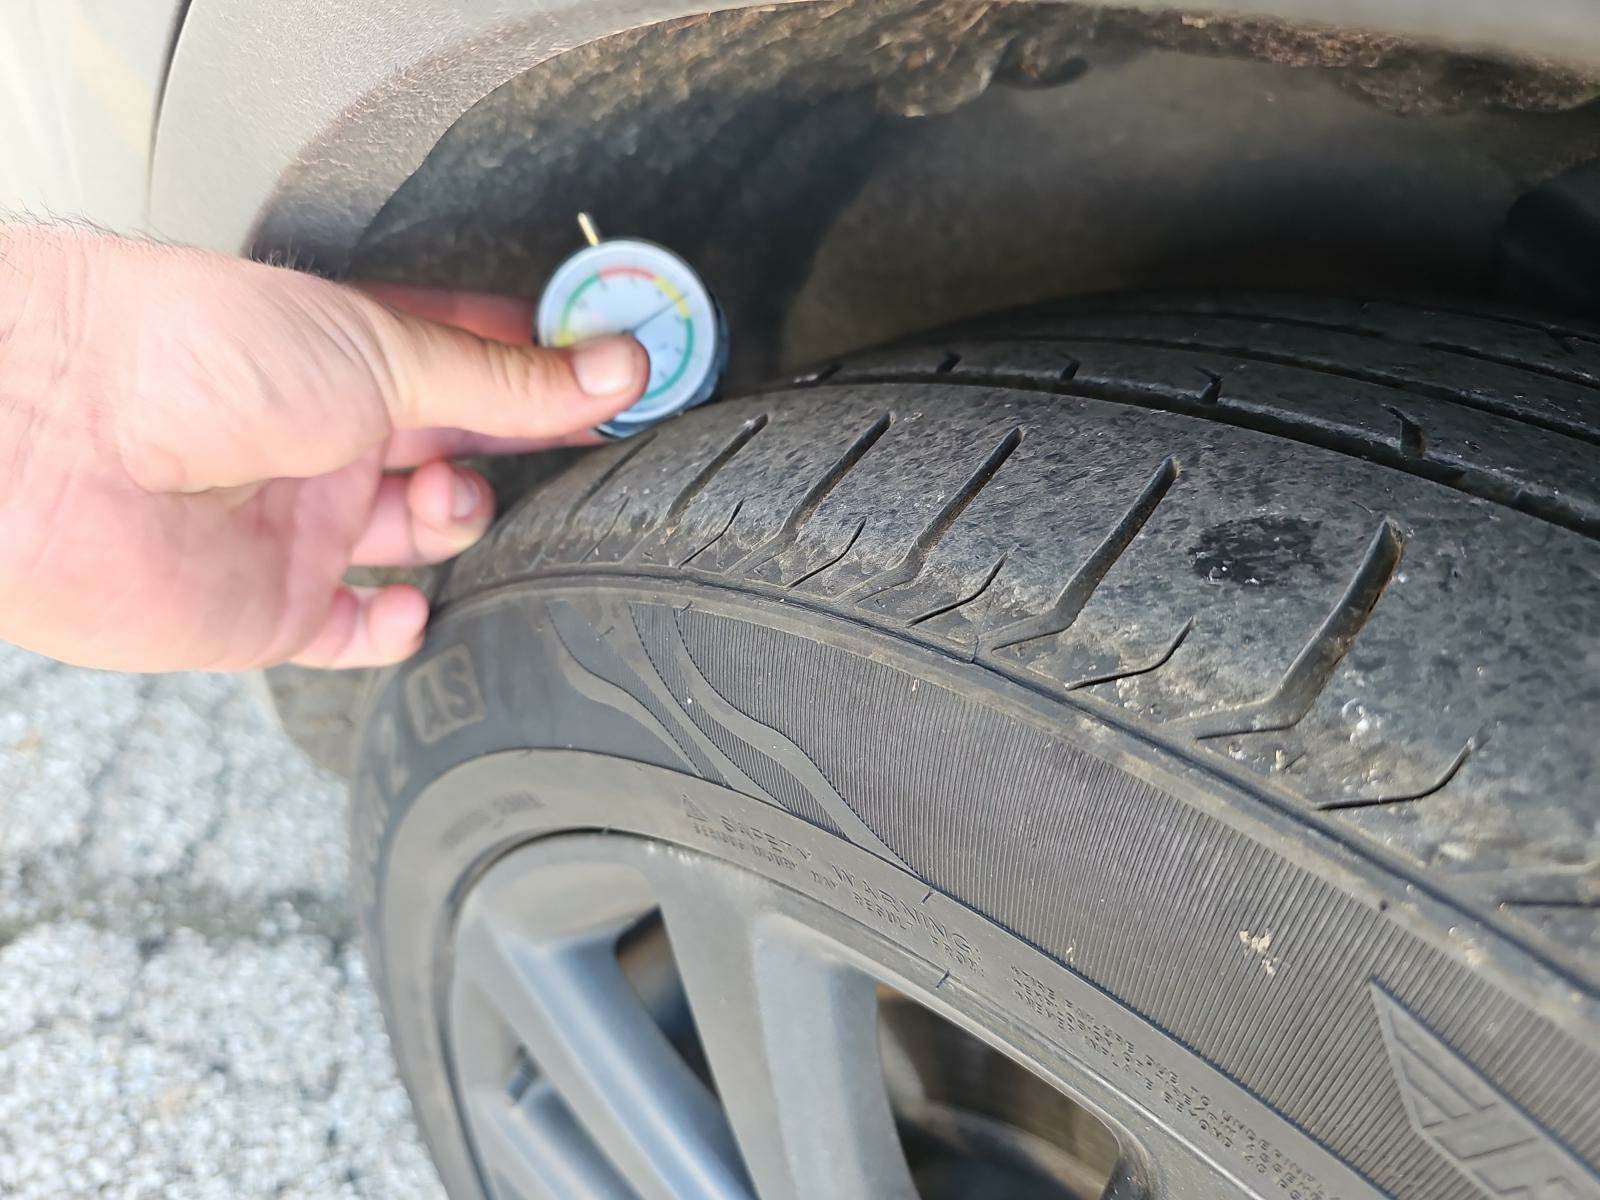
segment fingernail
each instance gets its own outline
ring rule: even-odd
[[[638,349],[634,339],[625,335],[613,335],[582,343],[573,350],[573,369],[578,383],[583,392],[592,397],[614,396],[636,385]]]
[[[464,520],[472,515],[480,502],[480,492],[475,479],[460,471],[452,471],[453,482],[452,497],[452,517],[458,521]]]

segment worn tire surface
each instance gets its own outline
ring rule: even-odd
[[[657,764],[731,788],[874,853],[1056,960],[1217,1070],[1386,1194],[1408,1197],[1600,1197],[1600,494],[1600,332],[1520,315],[1277,296],[1123,297],[1014,314],[845,362],[594,453],[532,494],[451,571],[428,650],[378,686],[357,784],[355,873],[384,977],[383,907],[404,891],[386,849],[419,793],[454,765],[508,746],[575,749]],[[1272,1195],[1334,1195],[1290,1176]],[[453,706],[450,672],[465,670],[472,686]]]

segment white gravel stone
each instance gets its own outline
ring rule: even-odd
[[[42,1024],[64,1019],[92,1022],[117,1018],[125,1011],[142,962],[133,939],[105,932],[80,921],[35,927],[0,950],[0,1044],[14,1040]]]
[[[295,752],[286,753],[284,736],[241,688],[223,716],[231,762],[221,782],[219,826],[194,856],[195,881],[241,897],[302,891],[326,898],[343,894],[347,861],[346,800],[343,785]],[[295,846],[294,855],[282,853],[285,845]]]
[[[0,831],[0,853],[13,856],[74,844],[84,836],[84,822],[94,804],[94,784],[140,712],[141,693],[148,684],[136,678],[97,672],[72,672],[52,665],[38,667],[6,691],[0,715],[0,795],[4,795],[7,819]],[[22,653],[6,648],[7,656]]]
[[[98,788],[99,806],[93,828],[89,830],[88,867],[106,877],[143,878],[177,869],[215,820],[220,804],[220,777],[228,758],[228,736],[218,737],[217,709],[235,690],[227,681],[194,676],[156,680],[124,747]]]
[[[298,1198],[302,1200],[442,1200],[442,1190],[414,1127],[360,956],[348,944],[354,926],[344,901],[345,803],[342,786],[304,761],[235,679],[203,676],[140,678],[76,671],[0,645],[0,1194],[9,1200]]]

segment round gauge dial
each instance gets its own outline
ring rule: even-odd
[[[575,252],[553,275],[541,299],[536,318],[540,344],[562,348],[603,334],[631,333],[643,346],[650,359],[650,379],[640,400],[599,429],[613,436],[625,436],[703,401],[713,393],[726,361],[726,335],[717,305],[695,272],[680,257],[651,242],[612,238]]]

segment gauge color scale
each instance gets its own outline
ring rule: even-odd
[[[650,359],[650,376],[640,401],[599,428],[610,436],[626,436],[707,399],[715,389],[726,360],[726,337],[717,305],[694,271],[679,256],[651,242],[613,238],[577,251],[553,275],[538,306],[537,331],[541,344],[562,348],[608,333],[630,332],[643,346]]]

